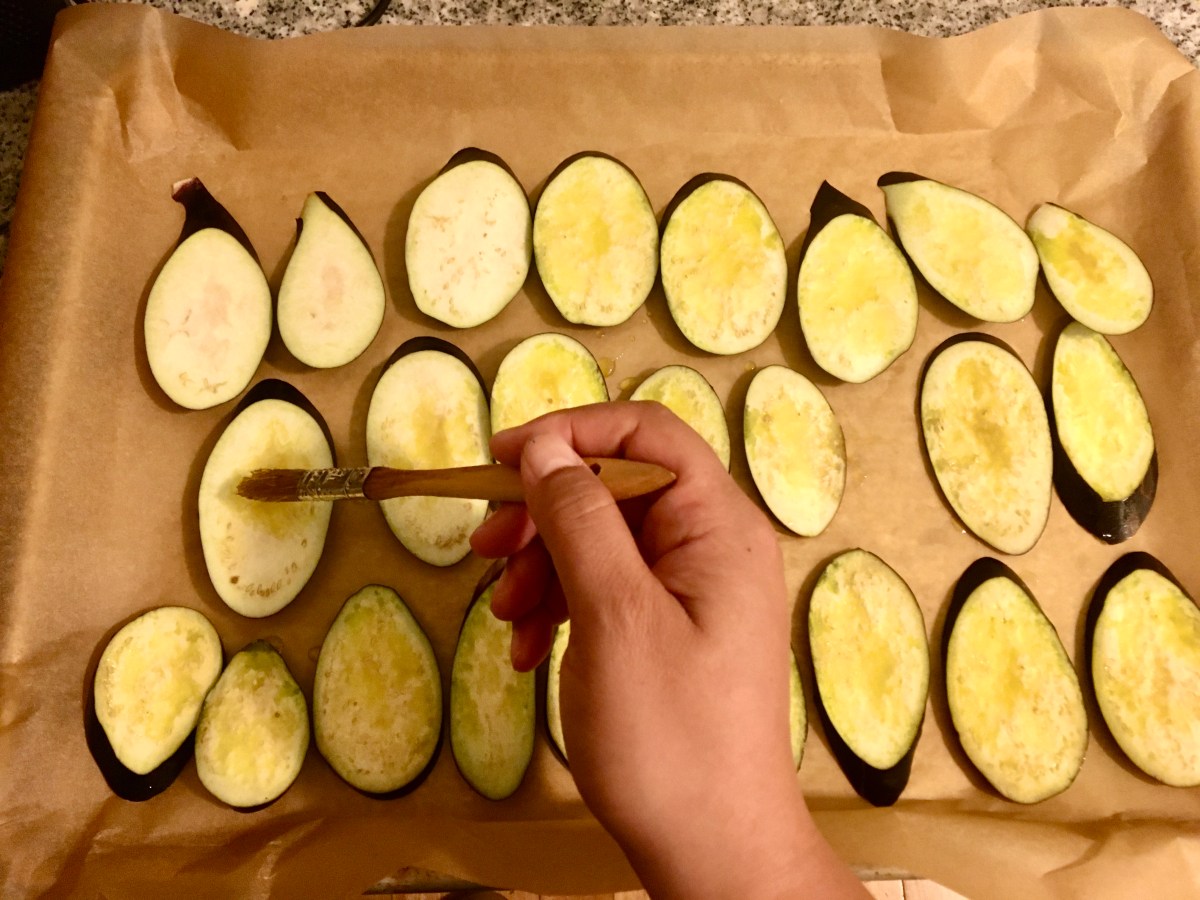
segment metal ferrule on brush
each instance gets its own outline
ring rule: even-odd
[[[310,471],[301,477],[297,489],[297,500],[308,500],[365,499],[364,485],[371,468],[332,468]]]

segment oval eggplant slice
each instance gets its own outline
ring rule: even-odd
[[[1029,551],[1041,536],[1048,518],[1052,487],[1053,460],[1049,424],[1044,402],[1027,368],[1006,345],[985,335],[970,334],[951,337],[932,353],[921,384],[920,407],[925,448],[943,494],[960,519],[977,537],[1002,552],[1017,555]]]
[[[595,359],[583,345],[564,334],[545,333],[530,337],[517,344],[502,360],[494,380],[491,397],[491,425],[493,433],[523,424],[549,412],[607,401],[608,395],[605,379]]]
[[[370,584],[347,599],[324,640],[317,663],[313,697],[313,720],[317,747],[333,769],[352,786],[369,794],[386,795],[416,786],[432,768],[440,745],[442,712],[441,684],[437,663],[427,637],[395,590]]]
[[[560,700],[560,684],[562,663],[569,642],[570,632],[570,621],[566,620],[557,626],[549,655],[545,705],[547,730],[553,748],[564,765],[569,764],[563,735]]]
[[[1014,322],[1032,310],[1038,273],[1038,255],[1028,236],[1009,215],[985,199],[957,188],[913,174],[893,172],[882,176],[878,182],[885,195],[887,212],[904,250],[926,281],[937,293],[969,315],[988,322]]]
[[[366,425],[366,446],[369,465],[411,469],[427,469],[488,464],[491,460],[489,411],[484,389],[473,367],[458,348],[433,338],[417,338],[403,344],[381,375],[371,399]],[[433,565],[448,566],[461,561],[470,551],[469,536],[486,516],[487,501],[452,498],[412,497],[384,500],[379,504],[394,534],[409,551],[422,560]]]
[[[563,164],[547,183],[539,199],[533,221],[533,245],[537,268],[544,287],[561,314],[571,323],[611,327],[625,321],[643,304],[655,281],[658,265],[658,225],[648,197],[633,172],[616,160],[598,154],[582,154]]]
[[[307,705],[303,694],[282,657],[268,642],[256,641],[234,656],[205,700],[196,735],[197,774],[207,790],[218,799],[234,807],[247,808],[268,804],[285,792],[299,774],[306,754],[310,735]]]
[[[93,683],[92,707],[108,752],[99,753],[120,769],[102,772],[120,796],[130,799],[146,799],[166,788],[182,769],[190,750],[188,740],[197,724],[205,696],[220,675],[223,653],[219,635],[206,617],[198,611],[181,607],[161,607],[147,612],[125,625],[113,636],[101,654]]]
[[[723,408],[717,394],[705,378],[697,371],[687,366],[673,365],[658,369],[643,381],[632,394],[630,399],[636,401],[654,401],[664,405],[695,430],[712,448],[725,467],[729,470],[731,455],[729,433]]]
[[[1027,223],[1027,230],[1036,248],[1047,283],[1056,299],[1073,318],[1095,331],[1107,334],[1124,334],[1136,329],[1147,319],[1153,305],[1153,285],[1143,263],[1130,247],[1112,234],[1080,216],[1052,203],[1044,203],[1032,213]]]
[[[783,241],[765,206],[749,188],[726,176],[700,176],[683,187],[672,203],[673,208],[664,230],[661,247],[662,282],[672,317],[686,338],[699,349],[729,356],[758,346],[772,333],[781,315],[786,294],[787,270]]]
[[[906,786],[923,722],[928,692],[930,661],[923,617],[916,599],[902,578],[877,556],[857,548],[839,555],[826,566],[813,590],[809,611],[809,639],[817,686],[818,706],[835,756],[855,791],[877,807],[894,804]]]
[[[370,249],[345,212],[325,192],[316,192],[307,196],[297,226],[297,240],[279,289],[277,315],[280,334],[286,347],[301,363],[317,368],[331,368],[347,364],[367,349],[381,327],[386,303],[383,283]]]
[[[528,200],[521,185],[498,157],[471,149],[456,154],[438,176],[419,194],[409,217],[405,248],[405,258],[410,288],[416,305],[423,313],[454,327],[468,328],[492,319],[509,303],[525,283],[532,256],[532,220]]]
[[[826,372],[844,381],[860,384],[878,375],[910,347],[916,335],[918,306],[915,282],[906,259],[884,230],[875,221],[867,208],[823,182],[812,203],[810,224],[801,252],[797,292],[801,327],[813,360]]]
[[[1017,803],[1036,803],[1062,792],[1073,782],[1083,762],[1087,744],[1087,719],[1078,678],[1053,626],[1023,583],[1009,568],[993,558],[983,558],[971,565],[957,583],[944,626],[944,656],[947,697],[953,725],[963,749],[973,764],[1002,796]]]
[[[452,668],[450,692],[450,741],[455,761],[464,778],[477,792],[490,799],[499,800],[512,795],[521,784],[532,758],[535,732],[535,676],[533,672],[516,672],[510,661],[512,625],[493,616],[490,609],[493,581],[470,607],[460,633]]]
[[[1163,565],[1144,552],[1123,556],[1104,574],[1089,606],[1085,632],[1092,683],[1103,719],[1122,751],[1144,773],[1170,786],[1193,787],[1200,785],[1200,609]]]
[[[791,655],[789,685],[789,726],[791,750],[795,769],[799,770],[802,762],[807,734],[807,714],[796,656],[793,651]]]
[[[1154,437],[1146,407],[1134,379],[1105,338],[1080,323],[1070,323],[1060,335],[1054,353],[1051,396],[1055,436],[1055,480],[1060,497],[1070,514],[1086,529],[1108,543],[1118,543],[1134,535],[1149,512],[1157,487],[1157,459]]]
[[[245,475],[258,468],[325,468],[333,465],[332,449],[321,423],[299,404],[269,397],[249,404],[230,422],[212,450],[201,479],[198,504],[201,542],[208,574],[219,596],[234,611],[254,619],[271,615],[290,603],[307,583],[322,555],[333,504],[297,502],[268,503],[249,500],[236,495],[236,486]]]
[[[172,401],[188,409],[206,409],[220,404],[239,394],[251,380],[265,352],[271,334],[272,302],[270,287],[244,231],[197,178],[175,184],[172,197],[185,207],[185,221],[180,239],[155,280],[148,297],[143,323],[148,361],[155,380]]]
[[[787,528],[802,536],[817,536],[827,527],[839,507],[845,485],[846,461],[843,435],[832,409],[818,389],[801,374],[782,366],[767,366],[756,374],[747,391],[744,415],[745,448],[752,477],[769,509]]]

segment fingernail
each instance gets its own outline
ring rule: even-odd
[[[534,437],[525,445],[522,455],[522,468],[535,479],[539,480],[558,470],[566,467],[583,465],[583,461],[570,445],[562,438],[554,433]]]

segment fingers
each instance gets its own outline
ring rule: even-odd
[[[514,669],[522,672],[534,670],[548,655],[551,645],[556,624],[547,605],[540,605],[528,615],[513,623],[513,633],[511,647],[511,659]]]
[[[498,558],[511,556],[530,543],[536,533],[536,529],[528,515],[525,504],[510,503],[502,505],[474,531],[470,539],[472,550],[485,558]]]
[[[549,555],[541,541],[535,540],[510,556],[492,594],[491,609],[494,615],[501,620],[516,621],[529,614],[535,608],[546,601],[546,593],[553,576],[553,569]]]

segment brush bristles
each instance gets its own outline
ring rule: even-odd
[[[300,469],[261,469],[253,471],[237,485],[236,492],[239,496],[250,500],[269,502],[288,502],[302,499],[299,494],[302,480],[308,471]]]
[[[236,491],[240,496],[252,500],[270,502],[323,501],[346,499],[363,499],[365,479],[371,470],[367,468],[330,468],[313,470],[293,469],[261,469],[253,471],[238,484]]]

